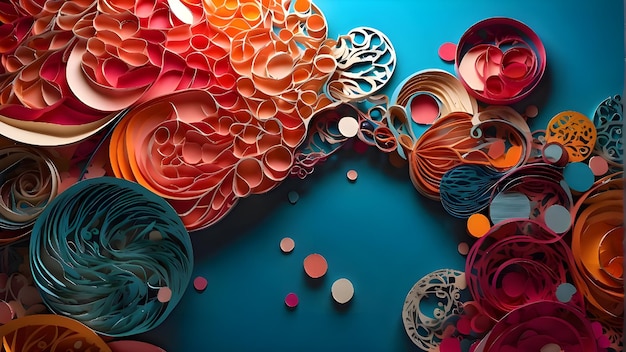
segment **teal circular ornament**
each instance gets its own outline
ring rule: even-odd
[[[191,278],[193,263],[192,247],[189,235],[178,215],[165,200],[133,182],[109,177],[102,177],[79,182],[63,192],[49,204],[35,223],[31,237],[30,248],[31,268],[34,281],[40,292],[44,302],[52,312],[76,319],[101,334],[116,337],[133,335],[148,331],[162,323],[180,300]],[[164,303],[157,298],[160,290],[171,290],[171,298]]]

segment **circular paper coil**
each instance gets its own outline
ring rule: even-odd
[[[37,220],[33,229],[30,246],[31,267],[34,281],[41,293],[45,304],[55,313],[73,317],[101,334],[111,336],[127,336],[147,331],[162,323],[179,301],[188,285],[191,275],[193,260],[190,238],[177,214],[164,200],[135,183],[114,178],[105,177],[81,181],[65,191],[48,206]],[[157,300],[160,288],[166,288],[172,292],[171,300],[163,303]]]
[[[546,53],[543,43],[532,29],[523,23],[511,18],[501,17],[494,17],[477,22],[464,32],[459,40],[456,53],[455,68],[458,77],[468,91],[479,100],[489,104],[497,104],[504,105],[518,102],[530,94],[539,83],[544,73],[546,65]],[[505,46],[506,50],[502,51]]]

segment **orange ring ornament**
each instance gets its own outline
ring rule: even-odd
[[[597,317],[608,322],[613,325],[622,324],[624,295],[623,250],[622,244],[624,236],[623,225],[623,200],[623,171],[596,181],[593,187],[579,198],[572,212],[574,222],[571,247],[573,252],[579,275],[575,275],[574,279],[589,305],[588,310]]]

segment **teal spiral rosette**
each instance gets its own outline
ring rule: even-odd
[[[127,336],[146,332],[162,323],[179,301],[190,281],[193,263],[192,247],[189,235],[177,214],[166,201],[139,185],[125,180],[108,177],[102,177],[79,182],[62,193],[49,204],[35,223],[31,237],[30,250],[33,278],[48,308],[55,313],[76,319],[101,334],[116,337]]]

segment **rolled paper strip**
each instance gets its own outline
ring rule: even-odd
[[[477,241],[471,248],[466,261],[466,271],[468,287],[474,300],[478,302],[486,315],[493,319],[498,320],[515,309],[526,304],[543,300],[556,300],[556,290],[561,283],[566,282],[568,274],[576,270],[570,247],[552,231],[544,227],[541,223],[530,220],[515,220],[494,225],[488,233]]]
[[[548,344],[558,344],[560,350],[585,351],[594,352],[599,351],[590,321],[577,307],[559,302],[547,301],[538,301],[518,308],[509,313],[496,323],[490,332],[481,342],[482,352],[492,352],[509,351],[513,352],[532,351],[543,351]]]
[[[574,272],[573,278],[576,286],[589,304],[588,310],[608,323],[621,326],[623,322],[624,277],[621,265],[623,261],[623,250],[620,244],[623,240],[623,179],[621,173],[600,179],[590,190],[581,195],[572,212],[573,217],[577,220],[573,223],[571,248],[578,270]]]
[[[409,163],[409,171],[413,184],[420,193],[432,199],[439,200],[441,180],[445,173],[462,164],[484,165],[502,171],[508,170],[519,167],[530,157],[532,138],[529,128],[524,119],[510,107],[495,107],[483,111],[473,116],[467,113],[451,113],[439,119],[411,146],[401,140],[410,138],[401,136],[400,144],[411,152],[408,157]],[[503,143],[510,145],[499,157],[493,159],[493,145]],[[402,118],[402,114],[398,114],[398,118]]]
[[[363,100],[381,90],[390,81],[396,66],[396,54],[391,42],[383,33],[375,29],[366,27],[359,27],[351,30],[345,35],[339,37],[332,53],[336,62],[336,69],[326,86],[327,93],[334,99],[345,102],[355,102]]]
[[[467,218],[478,212],[486,209],[489,205],[491,198],[492,189],[503,175],[502,173],[482,165],[460,165],[453,168],[444,174],[440,183],[440,194],[441,202],[445,210],[451,215],[458,218]]]
[[[574,111],[564,111],[554,116],[549,122],[546,131],[546,143],[557,142],[566,149],[569,156],[568,160],[571,162],[578,162],[586,160],[593,152],[596,142],[596,129],[593,123],[589,118],[582,114]]]
[[[448,326],[458,317],[462,310],[462,294],[466,287],[465,273],[450,269],[439,269],[428,274],[419,280],[407,294],[402,312],[402,318],[405,330],[412,342],[422,350],[432,350],[437,349],[442,339],[441,335]],[[435,300],[436,303],[425,303],[430,300]]]
[[[0,239],[0,244],[6,244],[17,240],[29,234],[32,225],[45,208],[57,195],[60,182],[60,175],[55,165],[49,157],[41,151],[27,147],[0,147],[0,230],[3,230]]]
[[[59,315],[39,314],[38,315],[28,316],[13,320],[4,325],[0,326],[0,338],[3,342],[3,347],[10,351],[21,351],[32,350],[33,346],[40,350],[55,352],[65,352],[69,350],[79,352],[93,351],[95,349],[102,352],[112,352],[111,348],[92,330],[77,320]]]
[[[557,142],[552,142],[544,144],[542,151],[542,159],[545,163],[554,165],[560,167],[564,167],[569,160],[569,156],[568,152],[563,145]]]
[[[610,162],[619,165],[623,163],[623,143],[622,139],[623,121],[623,105],[621,95],[615,95],[604,100],[597,108],[594,114],[593,121],[596,128],[597,136],[594,151],[601,156]]]
[[[179,217],[164,200],[135,183],[114,178],[102,177],[79,182],[64,192],[47,207],[35,223],[30,244],[31,267],[34,280],[41,293],[45,304],[55,313],[73,317],[101,334],[109,336],[126,336],[150,330],[163,322],[181,298],[190,280],[193,262],[190,238]],[[163,238],[155,241],[150,238],[150,233],[157,230]]]
[[[509,104],[517,102],[529,95],[538,84],[543,76],[546,65],[546,53],[543,44],[535,32],[526,25],[512,18],[496,17],[479,21],[466,30],[459,40],[456,51],[455,69],[459,79],[468,91],[477,99],[489,104]]]
[[[391,99],[391,103],[403,106],[407,111],[407,115],[411,116],[416,123],[425,124],[431,124],[438,118],[446,115],[452,112],[465,112],[471,114],[478,113],[478,106],[476,100],[470,96],[456,77],[446,71],[435,69],[430,69],[417,72],[400,83],[393,93]],[[435,105],[438,111],[434,119],[432,112]],[[418,97],[417,102],[414,98]]]

